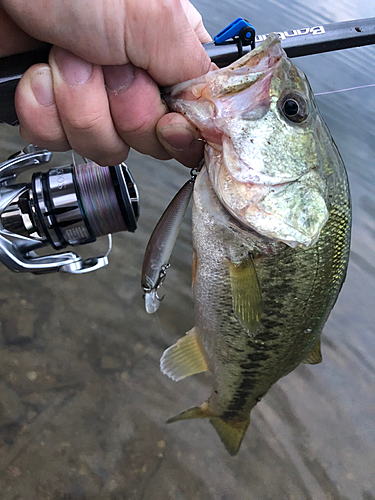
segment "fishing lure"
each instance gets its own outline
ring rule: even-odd
[[[162,215],[155,228],[150,238],[145,252],[142,270],[141,286],[144,292],[145,306],[147,312],[151,314],[158,310],[162,298],[158,296],[158,291],[165,279],[167,271],[170,266],[169,261],[184,217],[192,195],[195,181],[197,175],[201,166],[201,163],[199,167],[191,170],[191,178],[185,183],[172,200]]]

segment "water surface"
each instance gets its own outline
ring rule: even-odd
[[[5,267],[0,269],[0,317],[1,321],[0,364],[0,495],[3,500],[86,499],[145,499],[149,500],[302,499],[375,499],[375,397],[375,139],[375,88],[368,89],[319,97],[318,103],[347,166],[353,199],[353,243],[348,276],[341,295],[325,327],[322,344],[324,362],[316,366],[303,365],[275,385],[252,412],[252,420],[238,457],[229,458],[212,427],[205,421],[180,422],[170,426],[163,424],[169,416],[203,402],[209,393],[209,376],[205,373],[175,384],[159,372],[158,361],[162,352],[193,326],[193,305],[190,287],[191,246],[190,216],[184,222],[164,289],[166,296],[156,318],[144,313],[140,282],[142,254],[154,224],[173,195],[188,177],[187,170],[173,162],[162,163],[132,152],[128,162],[140,188],[142,204],[138,231],[134,234],[115,235],[110,267],[86,276],[36,276],[11,274]],[[239,15],[251,20],[259,34],[363,17],[375,17],[375,4],[365,1],[254,1],[194,0],[212,36]],[[295,62],[306,72],[315,93],[375,82],[375,47],[367,47],[302,58]],[[0,150],[2,158],[23,147],[16,130],[4,125],[0,129]],[[54,165],[62,161],[62,156],[56,156]]]

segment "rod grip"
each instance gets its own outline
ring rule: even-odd
[[[18,120],[15,108],[14,99],[15,92],[17,85],[23,74],[32,64],[48,62],[48,57],[51,47],[49,44],[48,46],[32,51],[6,57],[0,59],[0,122],[4,122],[11,125],[18,125]]]

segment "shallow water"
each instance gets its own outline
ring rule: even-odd
[[[158,361],[162,352],[193,326],[193,305],[190,287],[191,245],[189,216],[184,222],[164,288],[166,296],[156,317],[144,313],[140,281],[141,258],[149,235],[163,209],[188,176],[188,171],[172,162],[163,163],[132,153],[128,162],[138,184],[142,200],[139,228],[135,234],[115,235],[109,267],[87,276],[52,275],[48,276],[16,275],[0,267],[0,492],[1,500],[88,499],[185,499],[289,499],[375,499],[375,437],[375,306],[375,88],[371,88],[316,98],[346,164],[351,184],[354,220],[351,258],[346,284],[324,329],[322,346],[324,361],[319,366],[302,366],[276,384],[253,411],[251,424],[237,458],[230,458],[207,421],[180,422],[170,426],[163,424],[168,417],[204,401],[209,393],[209,377],[204,374],[176,383],[160,374]],[[260,33],[365,17],[375,17],[375,4],[365,1],[315,1],[312,8],[302,1],[221,1],[195,0],[212,36],[239,15],[249,19]],[[301,58],[295,62],[306,72],[315,93],[375,82],[375,47],[367,47]],[[0,152],[3,159],[23,146],[15,129],[0,125]],[[56,155],[54,164],[71,161],[69,155]]]

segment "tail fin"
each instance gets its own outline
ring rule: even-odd
[[[250,418],[249,418],[242,422],[230,421],[226,421],[220,418],[211,418],[210,422],[215,429],[228,452],[233,456],[236,455],[239,450],[241,443],[250,422]]]
[[[167,423],[172,423],[181,420],[203,418],[209,418],[211,423],[215,429],[230,455],[236,455],[239,450],[242,441],[250,421],[249,417],[244,422],[228,421],[224,420],[212,414],[209,409],[208,403],[206,402],[199,407],[193,407],[167,420]]]

